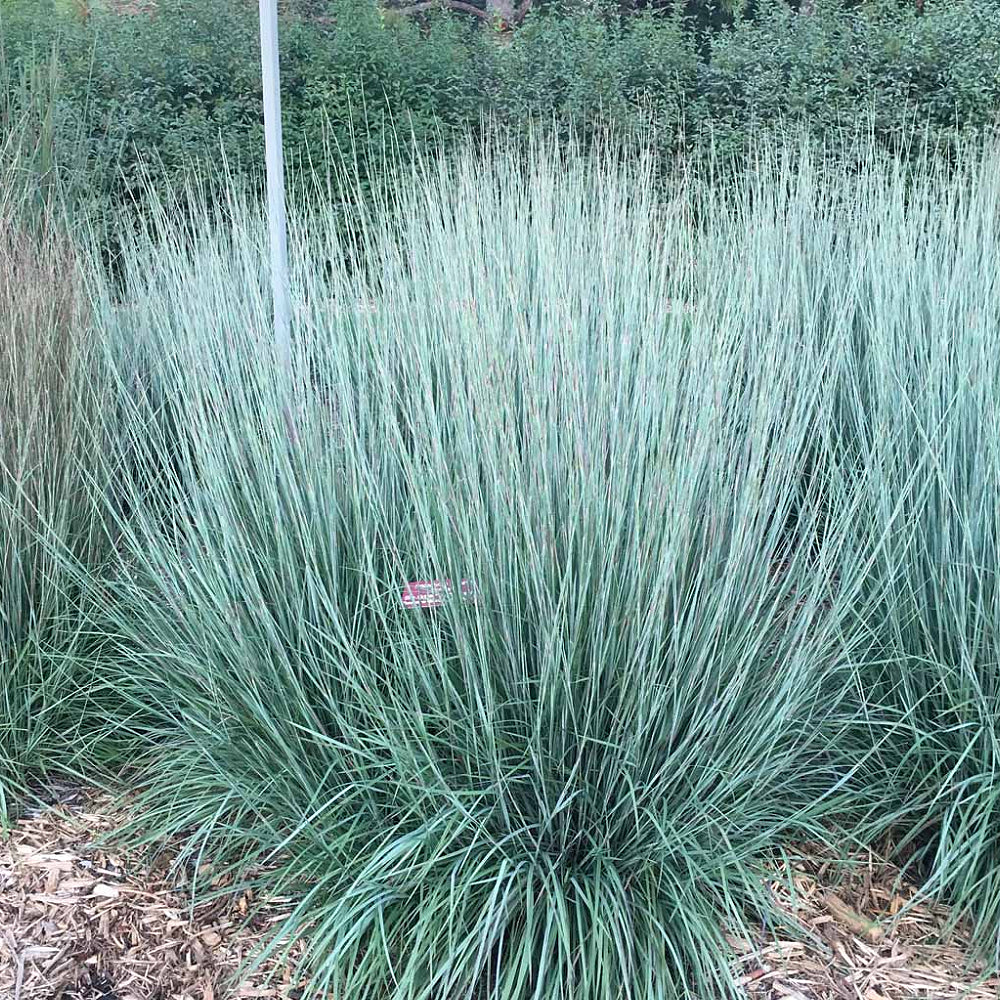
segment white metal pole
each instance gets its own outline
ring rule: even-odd
[[[287,375],[291,373],[290,306],[281,115],[277,9],[277,0],[259,0],[267,189],[271,276],[273,295],[275,346],[279,364]]]

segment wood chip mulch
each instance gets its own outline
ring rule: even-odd
[[[277,906],[269,913],[246,897],[214,901],[191,909],[188,894],[169,875],[169,865],[156,865],[95,846],[95,842],[122,823],[110,796],[75,791],[61,797],[61,802],[49,808],[33,810],[6,835],[0,833],[0,999],[5,1000],[227,1000],[231,998],[294,998],[298,995],[290,969],[276,969],[274,962],[243,982],[234,982],[234,976],[262,939],[267,938],[284,915]]]
[[[246,897],[226,898],[191,909],[184,888],[170,879],[169,868],[95,846],[101,837],[119,827],[123,819],[109,796],[70,789],[53,805],[31,811],[0,842],[0,997],[4,1000],[226,1000],[251,997],[295,999],[299,994],[291,969],[271,964],[241,982],[236,973],[283,915],[280,899],[271,908]],[[729,939],[737,953],[736,976],[751,1000],[999,1000],[1000,978],[988,978],[969,962],[961,932],[940,943],[948,912],[943,907],[912,903],[915,893],[891,866],[863,858],[847,871],[813,849],[776,869],[770,888],[779,905],[807,931],[803,939],[784,939],[762,932],[756,941]]]
[[[779,865],[770,889],[780,909],[802,925],[808,936],[800,941],[762,934],[756,942],[729,938],[740,957],[738,979],[751,1000],[994,1000],[1000,1000],[1000,978],[987,976],[982,966],[969,960],[970,948],[961,930],[945,935],[949,911],[943,906],[916,901],[917,891],[902,879],[897,868],[871,857],[854,859],[846,870],[817,847],[799,852],[805,859]]]

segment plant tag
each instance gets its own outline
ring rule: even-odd
[[[452,596],[453,588],[450,580],[430,580],[428,581],[412,581],[407,583],[401,593],[402,604],[406,609],[429,608],[441,607]],[[466,600],[475,600],[476,593],[474,582],[463,578],[460,583],[460,596]]]

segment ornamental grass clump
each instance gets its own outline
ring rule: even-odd
[[[129,833],[151,842],[178,835],[200,897],[216,892],[200,865],[294,901],[270,948],[301,936],[313,994],[343,997],[652,998],[732,995],[725,931],[776,918],[766,888],[766,861],[791,842],[829,837],[828,821],[849,806],[857,752],[845,607],[857,608],[851,575],[830,586],[833,557],[852,504],[811,477],[844,344],[820,335],[808,307],[825,286],[832,227],[814,224],[815,176],[778,157],[754,184],[752,245],[741,236],[744,220],[681,185],[670,202],[656,193],[651,162],[622,163],[612,148],[589,159],[538,145],[524,167],[510,149],[474,150],[397,177],[382,205],[356,199],[359,260],[344,261],[337,219],[314,207],[294,224],[295,351],[291,373],[280,370],[272,347],[261,219],[238,199],[181,234],[166,208],[125,255],[126,310],[99,303],[110,342],[136,346],[115,356],[129,477],[120,571],[104,608],[114,652],[107,676],[142,742],[140,816]],[[451,595],[430,609],[404,605],[407,583],[449,580]]]
[[[980,159],[971,156],[951,179],[932,171],[908,185],[901,175],[872,176],[860,192],[852,253],[858,273],[851,312],[845,318],[857,346],[846,358],[830,479],[837,489],[856,490],[864,505],[842,550],[845,568],[862,559],[873,561],[865,586],[882,594],[862,622],[867,634],[860,712],[876,733],[891,731],[877,755],[879,768],[871,777],[885,788],[885,810],[876,819],[888,830],[899,856],[927,893],[952,904],[952,919],[969,923],[983,959],[1000,968],[1000,458],[1000,289],[991,263],[1000,248],[1000,191],[988,153]]]
[[[102,451],[101,412],[95,390],[81,266],[77,254],[60,229],[52,206],[42,213],[34,201],[28,206],[15,134],[0,145],[0,447],[0,825],[8,823],[32,780],[69,766],[88,750],[77,737],[90,724],[87,693],[78,685],[86,629],[82,593],[89,587],[81,574],[100,564],[108,550],[101,504],[90,494],[106,464]]]

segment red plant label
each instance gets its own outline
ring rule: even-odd
[[[427,581],[411,581],[406,584],[401,593],[402,605],[408,609],[441,607],[452,595],[453,589],[451,580],[431,580]],[[475,600],[475,587],[472,581],[464,579],[460,583],[460,594],[463,599],[470,600]]]

